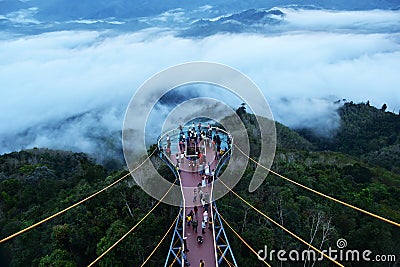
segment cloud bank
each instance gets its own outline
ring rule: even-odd
[[[398,73],[400,66],[400,32],[397,25],[400,17],[400,11],[368,11],[348,12],[285,10],[287,15],[281,29],[272,34],[243,33],[233,34],[217,34],[204,38],[179,38],[175,29],[153,28],[130,33],[120,33],[108,30],[92,31],[61,31],[28,36],[8,37],[0,41],[0,100],[0,153],[36,146],[67,149],[99,154],[102,150],[93,136],[100,132],[119,138],[118,132],[122,127],[124,111],[136,89],[153,74],[172,65],[195,60],[214,61],[232,66],[247,75],[260,87],[270,104],[275,119],[291,127],[303,127],[323,129],[333,129],[339,124],[333,101],[344,98],[357,102],[368,101],[379,108],[384,102],[389,106],[388,110],[398,112],[400,108],[400,96],[398,92],[400,81]]]

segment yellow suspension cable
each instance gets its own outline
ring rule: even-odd
[[[141,267],[142,267],[149,261],[152,256],[156,251],[158,248],[162,243],[173,227],[178,218],[179,218],[180,214],[181,211],[180,210],[177,216],[165,234],[153,250],[150,254],[142,264]]]
[[[218,238],[223,241],[222,242],[226,245],[228,245],[224,238],[221,236]],[[229,262],[226,257],[223,258],[227,261],[228,261],[228,266],[230,264],[232,264],[232,266],[235,266],[233,263]],[[220,247],[217,246],[218,249],[221,253],[222,256],[222,252],[220,248]],[[214,211],[215,209],[213,205]]]
[[[250,250],[258,257],[258,253],[241,237],[230,225],[223,217],[220,213],[219,215],[220,217],[224,222],[232,231]],[[262,260],[263,263],[270,267],[271,267],[270,263],[269,265],[265,260]]]
[[[123,180],[127,177],[133,172],[139,168],[154,154],[155,150],[142,162],[142,163],[133,170],[119,179],[114,182],[106,187],[100,190],[80,201],[56,213],[36,223],[5,238],[1,240],[0,239],[0,243],[6,242],[7,241],[28,231],[52,219],[81,204],[94,197],[112,187]]]
[[[230,188],[220,179],[218,180],[226,187],[236,196],[243,202],[267,219],[283,230],[291,235],[301,242],[319,253],[334,263],[339,266],[343,267],[345,266],[341,264],[329,256],[324,253],[320,250],[304,240],[283,226],[275,221],[271,218],[256,208],[254,206],[244,199]]]
[[[179,258],[178,254],[179,255],[182,249],[183,248],[179,248],[178,252],[177,252],[176,256],[173,261],[169,266],[170,267],[172,267],[175,262],[176,262],[177,258],[178,256]]]
[[[232,262],[231,262],[224,256],[222,251],[220,247],[218,245],[217,248],[219,250],[220,254],[228,265],[230,266],[228,267],[235,266]]]
[[[89,267],[93,266],[96,263],[110,251],[115,247],[126,237],[137,228],[137,226],[145,220],[156,208],[163,200],[171,190],[173,188],[174,184],[178,179],[176,179],[171,185],[167,191],[163,196],[153,207],[149,212],[126,233],[117,241],[105,251],[91,263],[87,266]]]
[[[261,167],[275,175],[289,182],[321,196],[353,209],[386,222],[396,226],[400,228],[400,223],[398,223],[373,213],[357,207],[353,205],[347,203],[343,201],[337,199],[313,189],[306,186],[290,179],[266,167],[261,164],[247,155],[235,144],[235,145],[242,154],[256,164]]]

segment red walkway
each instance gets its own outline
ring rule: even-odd
[[[195,202],[193,202],[194,192],[193,193],[195,187],[198,192],[198,185],[202,179],[198,172],[196,166],[194,172],[192,171],[192,167],[188,167],[189,161],[185,158],[183,163],[180,163],[180,167],[181,171],[180,175],[184,198],[184,203],[185,207],[184,212],[185,217],[193,210],[195,205],[199,208],[197,213],[194,217],[198,222],[197,233],[193,230],[192,223],[189,227],[186,222],[185,225],[183,235],[187,237],[186,241],[189,252],[186,253],[188,261],[190,262],[191,266],[198,266],[201,259],[205,261],[205,267],[213,267],[217,266],[216,261],[214,226],[210,230],[208,221],[206,224],[205,234],[202,234],[202,228],[201,224],[203,217],[203,207],[200,202],[200,198],[198,195]],[[207,147],[206,152],[206,162],[210,163],[210,172],[215,168],[216,162],[214,159],[214,155],[213,148]],[[205,197],[207,192],[211,201],[212,197],[212,185],[206,185],[206,187],[200,187]],[[213,217],[212,213],[211,202],[208,209],[208,217]],[[198,244],[197,239],[198,236],[203,236],[203,244]]]

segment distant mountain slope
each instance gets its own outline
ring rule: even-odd
[[[61,150],[39,149],[35,148],[35,149],[24,150],[19,152],[14,152],[2,155],[0,158],[0,181],[4,179],[17,178],[24,177],[29,180],[33,180],[45,177],[63,179],[71,178],[76,175],[81,175],[84,171],[84,166],[93,164],[93,161],[85,153],[75,153]]]
[[[301,150],[305,150],[310,151],[315,149],[316,147],[310,142],[298,133],[295,131],[278,122],[275,122],[276,138],[276,146],[278,149]],[[257,124],[257,120],[254,115],[246,112],[246,108],[243,106],[237,109],[236,112],[242,120],[248,131],[249,138],[251,144],[256,147],[260,146],[260,140],[259,128]],[[260,117],[257,119],[265,119]],[[258,154],[254,150],[253,153]]]
[[[262,13],[258,12],[252,14],[254,9],[270,9],[276,7],[283,7],[290,6],[291,8],[310,9],[353,10],[370,10],[374,9],[391,10],[399,9],[400,3],[394,0],[366,0],[362,1],[356,0],[279,0],[265,1],[251,0],[247,1],[231,0],[224,0],[213,2],[203,0],[195,1],[173,0],[175,1],[147,0],[143,1],[139,0],[115,0],[109,1],[101,0],[97,1],[87,0],[76,1],[60,0],[26,0],[22,1],[16,0],[0,0],[0,16],[33,8],[37,11],[34,18],[41,22],[55,22],[59,23],[81,19],[100,20],[110,18],[128,20],[149,17],[154,17],[174,9],[181,9],[186,14],[197,14],[195,18],[210,18],[210,15],[225,16],[236,13],[240,16],[251,14],[256,18]],[[234,15],[228,19],[236,20],[238,15]]]
[[[362,157],[361,157],[364,161],[369,163],[373,165],[377,165],[383,167],[396,173],[400,173],[400,144],[395,144],[395,145],[383,147],[378,150],[370,152],[366,154],[362,155]]]
[[[207,36],[218,33],[232,33],[258,31],[262,30],[264,28],[282,23],[285,15],[283,12],[277,9],[268,10],[258,9],[250,9],[231,14],[210,19],[201,19],[193,23],[189,29],[183,31],[182,36]]]
[[[297,132],[312,143],[319,150],[328,150],[341,152],[351,155],[360,156],[370,163],[382,166],[391,170],[399,169],[397,165],[388,166],[389,161],[398,165],[400,138],[400,116],[390,112],[386,112],[384,108],[378,109],[366,103],[355,104],[352,102],[347,102],[338,111],[341,118],[341,125],[332,139],[318,136],[310,130],[301,129]],[[385,157],[384,161],[377,160]]]
[[[362,1],[356,0],[280,0],[263,1],[251,0],[247,1],[231,0],[224,0],[213,2],[202,0],[193,2],[181,0],[170,1],[154,0],[131,0],[115,0],[109,1],[101,0],[97,1],[85,0],[78,1],[58,0],[49,1],[45,0],[32,0],[28,1],[10,0],[2,0],[0,3],[0,12],[9,12],[16,11],[21,8],[38,7],[40,10],[40,15],[44,17],[60,19],[61,18],[69,19],[76,18],[102,18],[107,17],[128,18],[148,16],[158,14],[170,9],[181,8],[192,10],[201,6],[210,5],[219,10],[226,11],[237,11],[255,8],[271,8],[276,6],[297,5],[301,7],[310,6],[332,9],[354,10],[377,9],[394,9],[399,6],[399,2],[395,0],[366,0]]]
[[[292,149],[301,150],[305,150],[309,151],[315,149],[315,146],[310,142],[302,136],[295,131],[289,128],[278,122],[275,123],[276,128],[277,138],[277,148]]]

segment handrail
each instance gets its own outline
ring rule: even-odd
[[[178,134],[180,133],[180,129],[179,128],[175,128],[166,131],[159,135],[157,139],[157,147],[160,148],[160,141],[167,135],[171,136],[170,137],[170,139],[172,135],[170,134],[173,133],[175,130]],[[218,131],[223,133],[227,136],[230,135],[228,134],[230,133],[225,130],[218,127],[212,126],[211,129],[214,130],[218,130]],[[208,126],[201,126],[201,130],[208,130]],[[193,127],[191,126],[182,126],[182,128],[187,129],[189,129]],[[226,144],[226,141],[225,140],[221,140],[224,141]]]
[[[216,131],[220,134],[222,134],[221,139],[221,143],[225,145],[227,149],[225,153],[220,158],[216,167],[216,171],[218,167],[218,173],[220,169],[226,162],[230,157],[232,147],[227,143],[229,135],[233,143],[233,138],[230,133],[218,127],[211,127],[214,133]],[[160,150],[160,148],[164,148],[163,144],[165,145],[166,141],[165,139],[168,134],[170,137],[171,143],[176,141],[179,137],[180,130],[179,128],[175,128],[162,133],[159,137],[157,141],[157,149]],[[165,162],[167,165],[173,172],[176,177],[180,177],[179,173],[172,160],[172,159],[165,154],[165,150],[161,151],[163,152],[159,151],[159,156],[163,162]],[[216,264],[218,260],[216,246],[216,242],[214,242],[214,251]],[[208,126],[201,126],[200,130],[208,130]],[[188,129],[193,126],[184,126],[183,129]],[[183,237],[185,234],[185,227],[183,227]],[[215,241],[215,233],[213,228],[213,236]],[[179,144],[174,144],[177,149]],[[213,210],[211,210],[211,216],[213,216]],[[211,198],[213,198],[212,193],[211,194]],[[181,183],[180,179],[179,181],[180,185]],[[185,207],[185,204],[182,206]],[[185,202],[185,198],[183,201]]]

